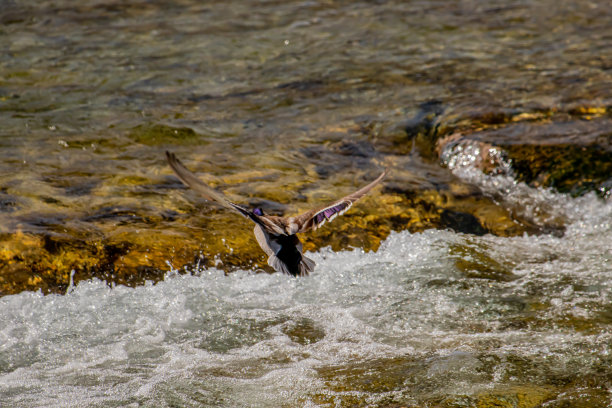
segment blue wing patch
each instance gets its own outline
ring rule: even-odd
[[[336,216],[341,215],[351,207],[352,203],[347,201],[342,202],[326,208],[318,212],[313,216],[314,226],[315,229],[323,225],[325,222],[333,220]]]

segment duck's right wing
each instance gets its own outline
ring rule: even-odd
[[[321,227],[326,222],[331,221],[339,215],[341,215],[349,209],[357,201],[368,193],[373,188],[382,181],[389,171],[386,168],[376,179],[364,187],[353,193],[325,206],[303,213],[296,217],[296,222],[300,227],[297,232],[304,232]]]

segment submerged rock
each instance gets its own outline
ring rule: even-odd
[[[135,142],[147,145],[183,144],[207,144],[205,137],[196,133],[193,129],[186,127],[176,127],[160,124],[153,124],[149,125],[140,125],[132,129],[130,136]]]
[[[197,273],[201,267],[215,266],[227,271],[242,268],[271,272],[264,254],[253,239],[251,222],[212,205],[175,180],[161,158],[154,173],[121,174],[99,181],[88,180],[83,184],[81,175],[77,174],[77,181],[87,187],[72,191],[69,178],[52,178],[55,188],[44,192],[47,211],[40,213],[26,206],[6,205],[16,231],[2,235],[0,259],[0,290],[2,294],[41,289],[45,292],[64,292],[72,282],[95,277],[113,284],[138,285],[148,280],[158,281],[172,267],[182,272]],[[239,203],[261,207],[270,214],[291,215],[327,203],[364,185],[384,167],[390,167],[392,171],[382,186],[358,203],[340,218],[318,230],[301,236],[306,250],[311,251],[327,246],[337,251],[353,248],[375,250],[392,231],[408,230],[417,232],[432,228],[446,228],[466,234],[512,236],[528,233],[563,233],[563,220],[540,222],[529,215],[500,204],[501,200],[420,155],[396,155],[384,151],[379,143],[372,143],[353,126],[334,128],[334,137],[328,142],[296,148],[296,155],[306,164],[299,171],[264,167],[260,170],[229,171],[221,178],[204,172],[201,177]],[[490,152],[505,140],[504,149],[513,155],[510,130],[475,133],[465,136],[457,133],[438,142],[438,151],[448,151],[448,146],[469,142],[476,143],[482,151]],[[435,103],[430,113],[423,113],[423,131],[431,138],[433,119],[442,109]],[[149,141],[154,144],[172,142],[177,133],[163,130],[164,138],[157,140],[157,130]],[[491,279],[509,278],[495,271],[466,266]],[[210,169],[211,163],[191,159],[189,164],[196,172],[199,166]],[[258,161],[265,162],[267,153],[274,163],[274,152],[259,152]],[[492,172],[500,166],[486,159],[485,171]],[[603,135],[603,123],[594,134]],[[14,197],[9,188],[3,196]],[[85,197],[95,197],[89,206]],[[220,152],[218,157],[225,159],[226,153]],[[415,138],[423,132],[415,130]]]
[[[467,213],[444,209],[441,214],[440,219],[441,227],[450,229],[456,232],[460,232],[477,235],[483,235],[488,232],[480,223],[474,215]]]
[[[432,228],[450,229],[464,234],[514,236],[527,233],[563,235],[565,219],[543,204],[525,210],[525,203],[507,201],[504,188],[488,190],[454,173],[455,168],[463,166],[493,176],[499,174],[534,187],[543,186],[578,195],[593,190],[604,196],[612,186],[612,122],[603,111],[573,107],[563,114],[541,110],[534,113],[503,109],[473,109],[456,116],[441,100],[423,103],[410,119],[392,127],[361,119],[319,129],[322,139],[265,149],[259,145],[264,139],[259,134],[239,159],[251,166],[237,165],[231,138],[214,143],[188,127],[140,125],[127,132],[128,139],[150,149],[149,167],[131,169],[131,154],[122,155],[114,167],[105,162],[102,170],[83,172],[54,170],[31,186],[17,179],[0,190],[0,211],[5,230],[0,239],[0,295],[29,290],[63,293],[72,282],[96,277],[113,284],[138,285],[148,280],[159,281],[170,268],[189,273],[198,273],[199,268],[215,266],[227,272],[239,268],[270,272],[265,256],[252,237],[252,223],[211,204],[178,182],[163,159],[163,151],[168,144],[184,151],[179,154],[203,180],[243,205],[262,207],[269,214],[288,215],[326,204],[368,182],[385,166],[392,170],[383,185],[331,224],[300,237],[309,252],[329,245],[335,251],[357,248],[374,251],[392,231],[407,230],[417,232]],[[459,265],[469,276],[510,281],[513,277],[485,261]],[[192,148],[206,143],[206,148],[190,155]]]
[[[72,282],[95,277],[114,284],[137,285],[161,279],[171,266],[183,272],[197,272],[199,267],[216,266],[230,272],[237,267],[271,272],[266,262],[266,257],[253,239],[251,222],[225,210],[216,208],[190,191],[181,189],[171,193],[174,206],[167,208],[140,208],[136,206],[103,206],[75,216],[65,215],[56,219],[34,214],[20,214],[21,227],[31,231],[2,235],[0,258],[0,289],[3,295],[41,289],[45,292],[64,292]],[[526,223],[517,223],[517,219],[476,190],[461,188],[458,180],[433,186],[402,187],[396,180],[410,177],[410,172],[395,169],[386,186],[360,201],[342,217],[316,231],[301,236],[306,250],[313,251],[328,245],[335,251],[353,248],[375,250],[391,231],[405,230],[420,231],[430,228],[450,228],[460,232],[478,234],[515,235],[534,230]],[[315,189],[305,184],[295,194],[302,198],[289,210],[277,203],[285,201],[287,193],[281,190],[276,195],[274,186],[283,184],[284,180],[272,180],[264,190],[266,198],[250,198],[245,201],[264,207],[270,213],[300,212],[325,203],[353,190],[369,179],[364,175],[349,183],[342,181],[342,187]],[[158,194],[168,195],[168,189]]]
[[[397,407],[430,406],[444,408],[470,406],[486,408],[491,407],[534,408],[562,393],[562,388],[546,385],[518,385],[511,387],[491,387],[489,373],[492,357],[486,356],[475,356],[470,353],[457,352],[445,357],[433,356],[422,358],[410,356],[386,359],[376,359],[358,364],[350,363],[339,366],[322,366],[317,372],[325,381],[330,391],[312,396],[315,402],[324,405],[333,404],[345,406],[369,406],[368,402],[374,394],[379,401],[375,406]],[[441,384],[441,376],[448,382],[460,381],[473,383],[471,392],[460,395],[449,394]]]

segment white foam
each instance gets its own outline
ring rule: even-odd
[[[280,406],[284,404],[314,405],[313,394],[337,395],[320,373],[321,368],[348,367],[382,359],[417,360],[424,368],[421,380],[436,384],[440,392],[459,394],[509,380],[517,357],[540,363],[551,372],[566,370],[587,373],[611,342],[612,336],[599,319],[612,300],[610,281],[612,266],[612,203],[589,195],[552,204],[571,217],[565,236],[478,237],[433,230],[422,233],[392,233],[376,253],[358,250],[335,253],[326,247],[310,255],[319,265],[310,277],[295,279],[279,274],[257,274],[243,270],[227,275],[214,268],[195,271],[195,275],[180,275],[172,270],[164,281],[135,288],[110,287],[98,280],[81,282],[63,296],[27,292],[0,299],[0,406],[143,406]],[[507,281],[468,277],[456,262],[461,259],[479,263],[480,254],[494,260],[515,276]],[[415,395],[416,390],[400,386],[392,391],[346,391],[366,395],[371,402]],[[569,322],[574,319],[592,327],[578,332]],[[547,375],[533,368],[533,382]],[[449,371],[457,373],[448,381]]]

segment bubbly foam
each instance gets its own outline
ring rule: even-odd
[[[553,216],[561,213],[571,221],[564,236],[479,237],[434,230],[413,234],[408,232],[392,233],[376,253],[357,250],[335,253],[326,247],[310,255],[318,264],[316,272],[302,279],[240,271],[227,275],[216,268],[197,270],[181,275],[171,269],[164,281],[135,288],[111,287],[98,280],[81,282],[63,296],[27,292],[0,298],[0,405],[16,407],[151,406],[319,406],[322,397],[362,396],[369,401],[416,401],[434,395],[461,395],[492,387],[523,382],[546,385],[551,375],[596,375],[598,368],[612,360],[609,349],[612,257],[612,203],[589,195],[575,199],[559,195],[548,201]],[[553,194],[512,183],[509,194],[521,189],[529,203]],[[371,372],[393,385],[379,389],[356,381]],[[492,182],[483,175],[481,185]]]

